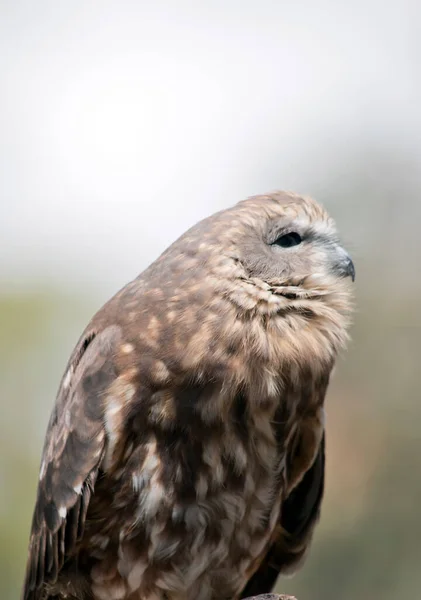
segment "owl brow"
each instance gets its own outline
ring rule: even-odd
[[[335,244],[340,242],[335,232],[327,227],[310,226],[307,230],[306,234],[306,238],[312,241],[330,245]]]

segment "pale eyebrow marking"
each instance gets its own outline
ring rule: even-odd
[[[315,223],[309,223],[307,231],[308,235],[313,238],[332,243],[337,241],[337,233],[335,228],[332,223],[324,221],[319,221]]]

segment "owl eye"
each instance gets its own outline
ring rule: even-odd
[[[279,237],[274,243],[274,244],[279,246],[283,248],[288,248],[299,245],[302,241],[301,237],[298,233],[294,232],[290,232]]]

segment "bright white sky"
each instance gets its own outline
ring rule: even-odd
[[[22,286],[41,278],[64,284],[89,284],[111,290],[131,279],[176,237],[199,218],[252,194],[282,187],[311,194],[314,187],[330,186],[337,158],[370,138],[388,146],[420,142],[419,18],[417,2],[368,0],[348,2],[303,0],[299,2],[226,0],[156,2],[14,1],[0,0],[0,277],[2,287]]]

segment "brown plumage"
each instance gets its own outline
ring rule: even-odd
[[[354,278],[353,263],[340,245],[331,219],[316,202],[292,194],[280,192],[248,199],[197,224],[172,245],[148,269],[111,299],[91,321],[70,359],[47,430],[34,513],[23,599],[132,600],[230,600],[270,591],[279,573],[293,570],[306,552],[319,514],[324,482],[324,399],[335,357],[345,343],[350,303],[350,277]]]

